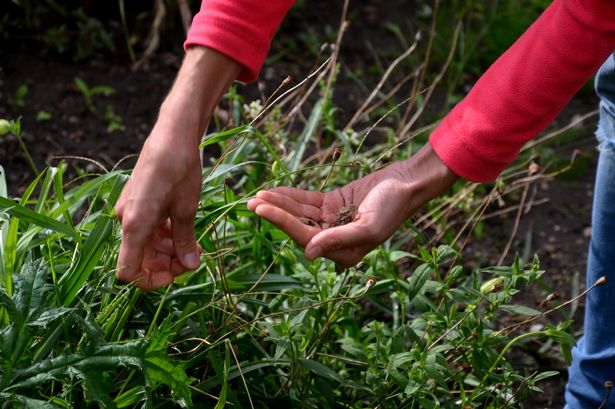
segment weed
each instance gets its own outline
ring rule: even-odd
[[[82,95],[84,99],[85,106],[88,112],[93,113],[96,111],[93,102],[93,97],[100,94],[106,96],[112,95],[115,91],[112,87],[99,85],[97,86],[89,87],[85,81],[78,77],[75,77],[73,81],[75,85]]]
[[[123,130],[124,128],[122,121],[122,117],[116,114],[115,113],[112,106],[108,105],[105,112],[105,119],[107,122],[107,133],[111,133]]]
[[[25,107],[25,99],[28,94],[29,90],[28,86],[25,84],[21,84],[17,89],[13,97],[9,97],[8,102],[15,112],[16,111]]]

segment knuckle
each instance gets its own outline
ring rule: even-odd
[[[327,246],[330,251],[334,251],[343,249],[344,247],[344,242],[340,236],[331,236],[328,241]]]
[[[134,212],[127,212],[122,215],[121,223],[122,225],[122,232],[125,234],[129,234],[133,233],[138,230],[141,224],[140,220],[141,218],[139,214]]]

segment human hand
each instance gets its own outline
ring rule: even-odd
[[[116,276],[120,281],[133,282],[143,290],[152,290],[171,284],[176,276],[199,266],[201,249],[195,241],[194,220],[198,205],[201,185],[201,165],[198,146],[212,112],[221,96],[240,71],[241,65],[216,51],[203,47],[193,47],[187,51],[185,59],[172,89],[161,108],[159,117],[143,148],[133,172],[116,205],[116,213],[122,226],[122,240],[119,252]]]
[[[401,224],[425,203],[445,190],[456,180],[457,176],[448,169],[434,153],[430,145],[426,145],[413,157],[405,161],[398,162],[333,191],[323,193],[287,187],[280,187],[258,192],[255,198],[248,202],[249,209],[285,231],[294,241],[305,248],[305,256],[310,260],[323,256],[332,260],[344,267],[352,266],[357,263],[371,250],[388,239]],[[356,206],[356,214],[347,224],[339,225],[339,213],[351,206]]]
[[[179,131],[177,128],[170,130],[163,125],[157,124],[145,144],[133,172],[116,205],[116,213],[122,226],[122,239],[118,259],[117,277],[123,281],[130,282],[135,281],[138,287],[145,290],[152,290],[171,284],[176,276],[188,270],[197,268],[200,260],[200,250],[195,241],[194,228],[194,218],[197,208],[201,184],[201,168],[197,144],[177,144],[167,136]]]

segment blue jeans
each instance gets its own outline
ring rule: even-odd
[[[596,288],[589,293],[586,300],[584,328],[584,334],[572,352],[573,358],[569,371],[569,378],[565,395],[568,409],[596,409],[601,405],[607,394],[605,387],[605,381],[615,382],[615,53],[607,59],[599,71],[596,80],[596,90],[600,98],[600,116],[597,134],[600,145],[600,151],[595,184],[592,215],[592,234],[588,256],[587,275],[587,287],[591,286],[599,277],[606,276],[610,279],[606,284]],[[611,394],[604,408],[615,408],[615,389]]]

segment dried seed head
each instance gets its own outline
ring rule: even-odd
[[[476,338],[475,339],[479,337],[479,334],[477,330],[472,330],[471,334],[472,338]]]
[[[596,281],[594,285],[596,286],[600,286],[608,282],[608,278],[607,276],[603,276],[596,280]]]
[[[374,278],[369,278],[366,284],[366,289],[368,290],[372,288],[375,284],[376,283],[376,279]]]
[[[341,156],[342,152],[341,148],[336,147],[333,152],[332,159],[333,163],[335,163]]]
[[[607,391],[608,391],[612,390],[613,386],[613,381],[609,380],[608,380],[604,382],[604,386],[606,390]]]
[[[539,173],[538,172],[540,168],[539,164],[533,161],[532,161],[529,166],[528,171],[529,175],[531,176],[537,173]]]

